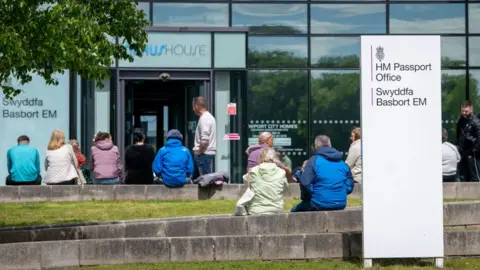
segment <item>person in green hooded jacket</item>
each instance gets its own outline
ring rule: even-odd
[[[279,213],[284,211],[284,199],[283,201],[284,192],[288,187],[288,182],[285,171],[276,165],[279,164],[277,153],[272,147],[265,147],[260,156],[260,164],[250,169],[245,179],[255,195],[246,208],[250,215],[269,214]]]

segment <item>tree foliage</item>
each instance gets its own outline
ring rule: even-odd
[[[141,55],[144,50],[147,39],[146,27],[149,23],[145,18],[144,12],[135,8],[137,3],[128,0],[0,0],[0,86],[3,90],[6,97],[11,97],[20,93],[20,89],[15,89],[8,85],[9,78],[15,78],[23,84],[31,81],[33,73],[43,77],[48,84],[56,84],[55,74],[62,73],[67,69],[101,85],[102,80],[110,74],[108,69],[112,64],[114,59],[125,59],[133,62],[133,57],[128,54],[123,44],[127,44]],[[119,37],[119,43],[115,44],[115,37]]]

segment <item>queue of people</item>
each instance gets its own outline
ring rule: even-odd
[[[91,172],[92,183],[100,185],[129,184],[154,184],[156,178],[168,187],[183,187],[186,183],[192,183],[195,161],[200,176],[213,173],[213,159],[216,152],[216,124],[215,119],[206,108],[206,100],[202,97],[196,97],[192,103],[192,109],[200,117],[195,134],[194,159],[188,149],[182,145],[183,135],[176,129],[168,131],[166,144],[156,154],[153,146],[145,144],[145,133],[139,128],[135,129],[134,136],[134,145],[129,146],[125,152],[125,167],[124,169],[118,147],[114,145],[111,135],[107,132],[98,132],[93,139],[89,160],[81,153],[80,145],[76,139],[72,139],[67,143],[64,132],[60,130],[55,130],[52,135],[47,147],[45,163],[45,179],[42,179],[40,172],[40,156],[37,149],[30,146],[30,138],[24,134],[17,139],[17,145],[7,151],[7,161],[8,175],[6,181],[6,185],[39,185],[43,182],[48,185],[64,185],[87,184]]]
[[[183,136],[178,130],[169,130],[165,144],[156,154],[153,146],[145,144],[145,135],[141,129],[134,129],[134,144],[126,148],[125,157],[121,157],[118,148],[113,143],[112,136],[106,132],[99,132],[95,135],[88,160],[81,152],[80,144],[73,138],[68,143],[62,130],[55,130],[48,142],[45,163],[46,173],[43,180],[40,172],[40,159],[38,150],[30,146],[30,138],[24,134],[17,139],[17,145],[7,151],[7,161],[8,174],[6,185],[38,185],[42,183],[54,185],[85,184],[90,178],[87,172],[92,174],[92,183],[97,184],[153,184],[156,180],[170,187],[179,187],[192,182],[196,165],[200,176],[213,173],[213,160],[216,153],[216,125],[215,118],[206,108],[206,100],[202,97],[196,97],[192,103],[192,110],[199,116],[192,153],[182,144]],[[342,200],[332,199],[327,203],[318,201],[314,195],[324,198],[330,197],[314,192],[327,192],[329,185],[337,185],[342,181],[344,188],[341,193],[349,194],[352,186],[349,179],[357,183],[362,183],[361,128],[354,128],[350,135],[351,144],[345,161],[342,160],[342,154],[333,148],[327,136],[317,136],[314,155],[300,167],[292,171],[291,162],[285,153],[274,151],[274,136],[268,132],[261,133],[258,138],[258,144],[251,146],[246,150],[247,158],[247,181],[251,183],[251,189],[259,194],[260,202],[253,201],[254,209],[258,209],[257,205],[263,205],[262,198],[273,198],[282,194],[279,187],[288,182],[299,182],[302,193],[302,204],[296,206],[293,211],[301,211],[305,209],[332,209],[344,207]],[[480,118],[473,113],[473,104],[468,101],[461,105],[461,115],[457,122],[456,146],[448,141],[448,131],[442,129],[442,156],[443,180],[447,182],[462,180],[478,181],[480,177]],[[334,171],[343,172],[342,176],[321,175],[329,171],[323,168],[333,168],[338,165]],[[262,186],[275,186],[275,191],[268,191],[263,195]],[[343,179],[339,182],[330,183],[329,179]],[[274,205],[279,206],[278,199],[272,199]],[[125,160],[125,169],[121,161]]]

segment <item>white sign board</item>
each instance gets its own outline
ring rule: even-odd
[[[1,111],[0,118],[0,185],[5,185],[5,179],[8,174],[6,158],[8,149],[17,145],[17,138],[22,135],[27,135],[30,139],[30,145],[38,150],[40,157],[40,167],[43,177],[44,173],[44,163],[47,145],[53,131],[58,128],[65,132],[66,139],[68,142],[69,120],[69,72],[67,71],[63,74],[55,75],[58,80],[58,85],[47,85],[44,79],[36,75],[33,75],[32,81],[22,86],[18,81],[13,81],[12,86],[18,89],[22,89],[24,91],[12,100],[4,98],[2,89],[0,87],[0,96],[1,100],[0,109]]]
[[[439,36],[361,36],[361,107],[363,186],[363,250],[365,259],[384,258],[434,257],[441,258],[444,254],[443,221],[443,203],[441,133],[441,56]]]

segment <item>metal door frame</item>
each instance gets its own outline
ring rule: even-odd
[[[213,106],[213,101],[214,91],[212,82],[213,70],[200,70],[196,71],[188,70],[165,70],[155,69],[157,70],[147,69],[143,70],[139,69],[117,69],[117,82],[118,88],[115,105],[116,121],[116,129],[115,134],[116,142],[118,146],[120,154],[123,160],[125,149],[125,104],[126,96],[125,98],[126,90],[125,92],[126,81],[133,80],[162,80],[161,74],[166,73],[170,74],[170,80],[195,81],[203,81],[205,88],[205,96],[207,103],[207,109],[212,112]],[[190,109],[189,105],[184,109]]]

